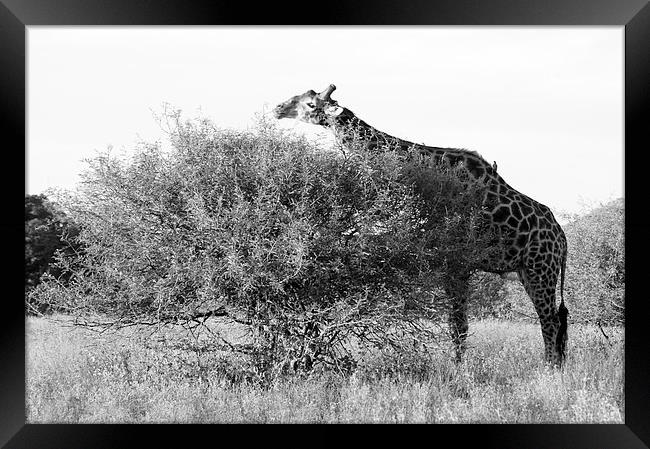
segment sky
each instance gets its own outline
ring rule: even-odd
[[[321,91],[333,82],[338,88],[331,97],[371,125],[396,137],[433,146],[463,148],[479,152],[488,162],[497,161],[499,174],[514,188],[559,212],[584,212],[586,208],[624,196],[624,114],[623,27],[402,27],[384,26],[348,27],[221,26],[199,27],[27,27],[27,153],[26,194],[47,193],[49,188],[73,189],[85,164],[81,161],[110,146],[128,155],[139,140],[153,141],[165,139],[153,116],[166,104],[181,110],[184,118],[209,117],[218,127],[241,129],[253,126],[257,114],[268,114],[276,104],[310,89]],[[284,119],[278,125],[330,146],[333,138],[323,128]]]

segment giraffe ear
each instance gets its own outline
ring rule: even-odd
[[[329,106],[325,106],[324,110],[325,114],[330,115],[328,116],[336,117],[340,115],[343,111],[343,108],[337,105],[327,105]]]

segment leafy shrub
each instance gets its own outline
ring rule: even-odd
[[[59,207],[54,204],[44,195],[25,195],[25,292],[29,291],[39,284],[43,275],[48,273],[56,277],[61,277],[62,273],[60,268],[53,265],[55,253],[62,250],[65,254],[71,254],[82,249],[74,241],[79,232],[79,228]],[[27,313],[43,313],[47,308],[41,305],[28,302]]]
[[[68,207],[82,226],[80,237],[86,252],[78,257],[61,257],[58,266],[72,276],[70,284],[62,285],[51,279],[33,295],[76,313],[112,325],[183,323],[190,329],[205,324],[208,317],[221,316],[250,327],[246,344],[235,344],[217,333],[213,337],[227,347],[253,355],[260,376],[323,365],[344,371],[355,367],[354,351],[363,346],[419,349],[437,337],[434,327],[423,324],[422,318],[438,321],[445,315],[447,302],[439,290],[449,272],[469,269],[484,254],[489,235],[482,231],[480,200],[483,186],[463,180],[458,169],[438,167],[418,155],[406,155],[389,148],[370,153],[361,148],[342,154],[326,152],[263,121],[252,131],[224,131],[205,119],[181,122],[179,113],[169,114],[171,151],[166,152],[157,144],[144,143],[135,148],[130,159],[118,158],[106,152],[91,160],[78,194],[68,197]]]
[[[621,198],[594,209],[588,213],[581,216],[573,216],[570,222],[565,228],[569,251],[567,262],[566,287],[567,302],[574,306],[570,310],[573,319],[583,322],[600,322],[604,324],[620,324],[624,322],[625,264],[624,229],[624,203]]]

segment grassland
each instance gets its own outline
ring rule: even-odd
[[[610,340],[605,339],[598,328],[575,325],[570,328],[570,345],[566,368],[562,371],[547,369],[541,361],[542,347],[540,331],[537,325],[492,320],[472,322],[468,350],[463,364],[455,365],[446,351],[432,351],[429,359],[410,360],[393,354],[373,354],[366,357],[355,374],[349,377],[325,373],[304,377],[280,378],[267,387],[248,382],[237,369],[237,361],[221,353],[193,350],[183,335],[173,329],[149,338],[141,330],[133,329],[102,335],[69,325],[67,317],[52,319],[29,317],[26,324],[26,410],[28,423],[136,423],[319,422],[493,423],[624,423],[623,360],[623,333],[621,328],[605,328]]]

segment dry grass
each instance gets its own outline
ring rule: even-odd
[[[547,369],[541,361],[542,346],[540,329],[534,325],[496,321],[471,322],[470,347],[462,364],[456,366],[445,351],[433,351],[428,360],[413,360],[393,354],[369,354],[354,375],[346,378],[326,373],[304,378],[281,378],[267,388],[245,381],[245,373],[236,359],[217,352],[203,353],[189,349],[177,332],[169,331],[163,337],[147,338],[135,329],[101,337],[84,329],[67,327],[65,319],[54,321],[42,318],[28,318],[27,326],[27,423],[183,422],[316,422],[575,423],[624,423],[623,364],[623,329],[606,329],[611,342],[605,340],[598,328],[575,325],[571,327],[569,357],[563,372]]]

